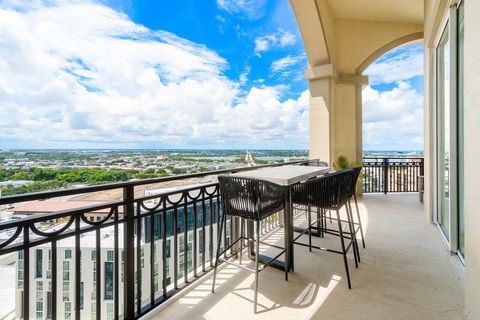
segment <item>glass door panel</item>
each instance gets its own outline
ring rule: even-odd
[[[458,251],[464,258],[464,2],[462,2],[458,9],[458,32],[457,39],[458,45],[457,50],[458,68],[457,72],[458,86],[458,91],[457,95],[458,99]]]
[[[437,125],[437,174],[438,202],[437,221],[442,230],[447,238],[449,238],[450,190],[449,182],[450,172],[450,48],[449,35],[448,31],[449,27],[447,24],[442,35],[440,42],[437,48]]]

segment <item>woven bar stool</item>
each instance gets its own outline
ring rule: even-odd
[[[285,248],[260,241],[260,222],[264,219],[284,209],[285,205],[285,189],[281,186],[268,181],[247,178],[227,176],[219,176],[218,178],[222,202],[222,207],[223,213],[221,219],[214,270],[212,288],[213,294],[215,287],[217,267],[220,261],[242,268],[255,274],[254,305],[255,314],[257,310],[258,284],[258,274],[281,255],[285,253],[288,246],[288,237],[285,233]],[[241,265],[241,259],[242,253],[240,249],[240,265],[223,258],[222,255],[233,247],[237,242],[246,240],[249,244],[252,240],[243,235],[243,220],[251,221],[255,223],[256,227],[255,248],[255,269],[251,269]],[[227,215],[242,219],[240,236],[227,247],[220,251],[222,233],[225,228]],[[259,243],[280,249],[282,251],[271,259],[260,268],[259,253]],[[288,280],[288,271],[285,267],[285,279]]]
[[[353,174],[350,183],[348,200],[347,207],[347,214],[350,218],[347,220],[342,219],[341,222],[346,223],[351,223],[351,227],[354,232],[355,237],[354,240],[357,253],[356,257],[360,263],[361,261],[360,255],[357,238],[356,237],[359,232],[362,240],[363,249],[365,246],[365,242],[363,230],[362,223],[360,216],[356,193],[357,182],[361,173],[362,167],[353,167],[355,168],[341,170],[336,172],[341,172],[347,170],[353,170]],[[356,212],[357,221],[355,221],[351,204],[352,197],[355,202]],[[326,213],[327,212],[323,211],[321,225],[326,226],[327,224],[327,220]],[[328,229],[325,227],[324,233],[329,233],[338,236],[338,230]],[[331,216],[331,213],[329,209],[329,218],[330,222],[331,222],[337,219]]]
[[[355,167],[351,169],[355,172],[352,178],[350,193],[349,204],[350,207],[351,207],[350,200],[353,198],[355,203],[356,210],[357,216],[357,221],[352,220],[355,227],[355,233],[356,235],[359,231],[360,232],[362,241],[363,248],[365,248],[365,240],[363,231],[362,222],[360,216],[359,210],[356,193],[356,188],[358,180],[362,170],[362,167]],[[352,213],[352,209],[350,208],[350,210]]]
[[[303,182],[294,186],[292,197],[293,202],[310,207],[315,207],[320,209],[323,217],[326,210],[331,210],[336,212],[336,219],[338,223],[338,235],[340,239],[341,247],[341,251],[316,246],[312,245],[312,230],[318,230],[323,233],[328,233],[329,231],[322,222],[320,229],[317,225],[317,221],[312,221],[311,216],[311,209],[308,213],[308,227],[293,240],[295,244],[307,246],[311,252],[313,248],[318,249],[343,255],[343,257],[346,275],[349,289],[351,289],[351,283],[347,257],[348,251],[352,248],[354,253],[356,266],[358,266],[357,257],[357,251],[354,232],[352,228],[351,215],[349,214],[348,201],[350,193],[351,182],[354,172],[350,169],[332,173]],[[342,230],[342,220],[340,216],[340,210],[344,206],[347,210],[347,219],[348,231]],[[309,242],[306,244],[296,241],[301,237],[308,232]]]

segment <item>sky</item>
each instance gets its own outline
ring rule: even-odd
[[[302,76],[308,65],[301,37],[288,0],[185,0],[181,1],[85,0],[0,0],[0,148],[155,148],[308,149],[308,84]],[[364,106],[364,149],[369,150],[422,150],[422,48],[417,45],[398,48],[379,59],[364,72],[370,76],[370,85],[363,88]]]

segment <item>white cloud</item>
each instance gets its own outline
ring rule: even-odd
[[[302,54],[303,55],[293,56],[289,55],[283,58],[276,60],[271,64],[270,69],[270,76],[278,77],[276,78],[280,79],[290,79],[290,81],[304,81],[304,70],[307,66],[307,62],[306,55]]]
[[[366,86],[362,91],[363,103],[363,140],[365,150],[408,149],[423,149],[423,97],[413,88],[406,82],[400,82],[396,87],[389,91],[385,91],[381,92],[374,89],[370,86]]]
[[[391,51],[378,59],[363,72],[368,75],[370,84],[374,85],[384,83],[392,83],[404,81],[414,77],[423,75],[423,51],[421,46],[406,46]]]
[[[271,49],[277,49],[286,47],[294,45],[296,42],[296,38],[294,34],[289,31],[285,31],[280,29],[277,32],[259,37],[255,38],[254,43],[255,41],[255,49],[254,51],[257,56],[260,56],[261,52],[267,51]]]
[[[264,7],[267,1],[268,0],[217,0],[217,4],[219,8],[231,14],[241,14],[249,19],[254,20],[261,18],[264,14]]]
[[[65,1],[29,4],[16,2],[15,6],[0,5],[0,112],[0,141],[28,141],[37,147],[68,143],[73,147],[81,143],[91,146],[100,145],[130,146],[181,147],[306,147],[308,139],[307,118],[308,95],[305,91],[298,99],[282,101],[280,88],[272,87],[252,88],[244,93],[238,88],[246,80],[248,69],[237,83],[227,78],[223,72],[228,66],[226,61],[207,48],[163,31],[154,31],[133,22],[125,15],[101,5],[77,0],[72,3]]]
[[[293,56],[289,55],[285,57],[277,60],[272,63],[270,67],[270,71],[274,73],[276,73],[284,71],[294,66],[305,60],[305,56]]]

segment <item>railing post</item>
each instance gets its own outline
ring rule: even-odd
[[[123,200],[125,201],[124,210],[124,217],[125,221],[124,226],[124,232],[125,268],[124,299],[124,309],[125,319],[135,319],[135,267],[134,260],[135,262],[134,231],[134,186],[130,185],[123,188]]]
[[[384,175],[383,179],[384,185],[384,194],[387,194],[388,192],[388,158],[384,158],[383,161],[383,171]]]

